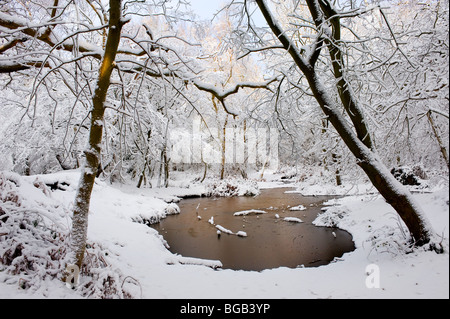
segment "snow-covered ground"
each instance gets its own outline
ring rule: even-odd
[[[111,185],[97,180],[93,193],[89,219],[87,261],[91,266],[90,274],[81,276],[78,288],[69,289],[61,279],[64,259],[60,261],[47,257],[57,255],[59,241],[45,236],[60,233],[62,243],[70,228],[70,213],[79,176],[78,170],[48,175],[24,177],[0,171],[0,256],[18,257],[8,266],[0,262],[0,298],[82,298],[117,297],[187,299],[198,298],[248,299],[265,298],[449,298],[449,204],[448,185],[435,188],[430,192],[414,195],[425,211],[430,222],[442,242],[445,252],[440,254],[421,248],[410,250],[406,249],[404,230],[392,208],[372,190],[367,194],[360,189],[371,189],[365,185],[359,185],[357,194],[328,202],[325,211],[314,222],[319,225],[337,225],[353,234],[356,249],[328,265],[315,268],[281,268],[257,272],[217,269],[219,262],[201,260],[175,255],[168,251],[162,238],[156,231],[145,224],[178,212],[176,204],[167,202],[178,201],[177,196],[208,192],[203,184],[189,185],[186,181],[168,189],[139,189],[129,185]],[[317,194],[320,186],[298,183],[300,192]],[[32,221],[31,225],[12,225],[14,217],[4,218],[12,212],[23,219]],[[258,185],[265,188],[280,186],[277,182],[269,180]],[[52,190],[44,184],[52,184],[57,181],[63,190]],[[11,247],[18,244],[22,245],[15,255]],[[27,254],[31,260],[18,263]],[[43,241],[32,240],[37,233]],[[333,188],[321,186],[330,194]],[[14,269],[26,269],[14,275]],[[114,295],[114,287],[123,290]],[[105,291],[105,285],[112,287],[110,292]],[[10,238],[9,233],[14,232],[16,238]]]

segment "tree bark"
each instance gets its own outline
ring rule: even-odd
[[[221,144],[221,162],[220,175],[220,179],[223,180],[225,176],[226,158],[226,129],[228,121],[228,115],[226,115],[224,124],[222,129]]]
[[[353,93],[352,87],[348,82],[346,76],[343,54],[339,46],[341,39],[341,28],[340,17],[328,1],[307,0],[308,7],[316,25],[317,29],[322,30],[328,20],[331,25],[331,33],[324,37],[324,41],[328,48],[334,76],[336,80],[336,87],[343,107],[351,120],[358,137],[367,147],[373,149],[374,147],[365,119],[364,115]]]
[[[351,127],[343,116],[336,101],[332,98],[323,85],[314,66],[320,52],[323,40],[318,39],[316,50],[307,60],[302,56],[299,49],[277,23],[264,0],[255,0],[272,31],[282,44],[285,49],[291,56],[297,66],[305,76],[316,100],[324,113],[332,124],[349,149],[356,158],[358,164],[364,171],[376,188],[389,204],[394,208],[406,225],[416,245],[422,245],[428,243],[431,238],[431,228],[420,207],[414,200],[410,192],[393,177],[372,148],[372,142],[368,133],[367,125],[361,112],[356,103],[349,86],[347,82],[338,83],[338,91],[341,96],[342,107],[349,113],[353,126]],[[319,28],[323,22],[324,13],[318,10],[327,10],[325,6],[330,4],[325,0],[321,1],[322,9],[316,0],[307,0],[308,6]],[[335,76],[341,74],[342,70],[337,70],[338,66],[333,64]],[[339,63],[336,51],[330,53],[335,62]],[[329,39],[334,35],[328,34]],[[336,30],[332,33],[337,35]],[[333,44],[330,49],[333,51]]]
[[[402,219],[410,232],[415,244],[420,245],[427,244],[430,240],[430,233],[431,227],[425,217],[419,205],[414,200],[410,192],[402,185],[395,178],[389,171],[375,153],[371,150],[361,141],[355,135],[337,109],[334,103],[320,83],[314,71],[306,75],[308,81],[313,93],[321,108],[345,143],[357,160],[358,165],[362,168],[371,181],[374,186],[385,199],[396,211]]]
[[[109,30],[105,49],[100,68],[96,87],[93,99],[93,107],[91,111],[91,117],[89,139],[87,147],[84,151],[85,157],[85,162],[83,166],[74,204],[72,227],[72,243],[75,254],[76,264],[81,270],[86,246],[89,208],[92,191],[100,159],[102,137],[103,133],[103,124],[105,108],[105,102],[112,72],[115,66],[115,59],[121,35],[121,29],[123,25],[121,18],[121,0],[110,0],[110,11]]]
[[[431,111],[428,111],[427,113],[427,117],[429,122],[431,126],[435,137],[440,149],[442,156],[442,157],[446,164],[450,171],[450,166],[448,154],[445,146],[443,143],[441,138],[438,132],[438,130],[434,122]]]

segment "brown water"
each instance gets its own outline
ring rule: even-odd
[[[321,203],[333,197],[327,196],[306,197],[296,193],[288,193],[292,188],[263,189],[260,195],[255,197],[208,198],[195,198],[185,199],[178,203],[181,210],[180,215],[172,215],[151,227],[159,231],[170,246],[170,251],[186,257],[192,257],[222,261],[224,269],[247,270],[259,271],[283,266],[293,268],[300,266],[313,267],[327,264],[335,258],[355,249],[352,237],[348,232],[335,228],[313,226],[312,222],[321,211]],[[219,225],[234,232],[243,231],[247,233],[247,237],[241,237],[224,233],[218,236],[216,227],[208,222],[214,216],[214,224]],[[266,214],[239,216],[232,215],[236,212],[251,209],[265,210]],[[286,217],[296,217],[301,219],[304,223],[296,223],[282,220]],[[308,209],[301,211],[292,211],[288,208],[303,205]]]

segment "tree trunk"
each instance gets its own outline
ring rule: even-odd
[[[109,30],[105,50],[100,68],[96,87],[93,99],[93,107],[91,113],[91,118],[89,140],[87,147],[84,151],[85,157],[85,162],[82,171],[75,199],[72,226],[72,243],[75,254],[76,264],[80,269],[83,261],[86,245],[88,221],[88,217],[91,195],[100,158],[102,137],[103,133],[103,124],[105,108],[104,104],[110,83],[110,79],[112,71],[115,65],[115,59],[120,39],[120,35],[123,24],[121,20],[121,0],[110,0],[110,11]]]
[[[409,230],[414,242],[418,245],[422,245],[428,243],[431,238],[430,232],[431,228],[420,207],[414,200],[410,192],[402,185],[395,178],[384,165],[379,157],[358,138],[346,121],[338,109],[338,107],[322,85],[314,69],[310,69],[305,75],[315,98],[323,111],[338,133],[357,160],[358,165],[362,168],[374,186],[385,199],[396,211],[400,216]]]
[[[318,59],[324,40],[319,38],[316,43],[316,47],[312,54],[307,59],[302,56],[299,49],[277,23],[264,0],[255,0],[272,31],[282,44],[285,49],[291,56],[297,66],[305,76],[316,100],[327,117],[352,153],[356,157],[358,165],[363,169],[373,184],[384,198],[397,212],[409,230],[415,244],[422,245],[429,242],[431,238],[431,228],[420,207],[415,202],[410,192],[393,177],[373,150],[372,142],[368,133],[367,126],[361,111],[357,105],[348,82],[338,82],[338,92],[340,96],[342,105],[349,115],[354,126],[350,127],[346,119],[342,114],[337,103],[326,90],[321,81],[314,66]],[[315,0],[307,0],[308,6],[320,31],[323,22],[323,17],[332,16],[334,12],[325,12],[331,7],[326,0],[319,2]],[[335,76],[341,76],[342,72],[337,64],[341,58],[335,50],[335,45],[327,41],[331,48],[330,54],[332,59]],[[340,36],[334,29],[332,34],[327,37]],[[340,27],[335,21],[331,21],[334,27]]]
[[[438,132],[438,130],[435,124],[431,113],[433,112],[429,111],[427,113],[428,120],[431,126],[435,137],[438,144],[439,145],[442,156],[448,168],[450,169],[450,166],[448,154],[445,146],[442,141]]]
[[[226,129],[228,121],[228,115],[226,115],[224,125],[223,125],[220,144],[221,144],[221,160],[220,175],[220,179],[223,180],[225,176],[226,158]]]
[[[324,37],[324,41],[328,49],[332,65],[332,69],[336,82],[336,86],[341,103],[351,120],[358,138],[369,148],[373,149],[373,143],[362,111],[357,100],[354,95],[353,90],[346,77],[343,55],[339,45],[341,41],[341,28],[340,17],[328,1],[307,0],[308,7],[318,30],[324,27],[328,20],[332,26],[331,34]]]
[[[141,175],[140,176],[137,186],[137,188],[141,188],[143,182],[145,186],[146,184],[146,179],[147,181],[146,174],[147,167],[151,173],[150,164],[150,159],[149,155],[150,147],[150,140],[152,131],[150,128],[149,131],[147,133],[146,145],[144,159],[145,159]]]
[[[203,176],[200,182],[201,183],[203,183],[206,178],[207,174],[208,163],[207,165],[207,163],[203,161],[203,157],[202,160],[202,162],[204,166],[204,171]]]
[[[164,149],[163,157],[164,163],[164,188],[168,188],[169,186],[169,160],[167,155],[167,151],[168,150]]]

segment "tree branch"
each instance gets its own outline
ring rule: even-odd
[[[285,49],[284,46],[280,45],[272,45],[274,46],[269,46],[258,48],[244,48],[248,51],[237,58],[237,60],[239,60],[245,57],[251,53],[260,52],[268,50],[279,49]]]
[[[215,86],[208,84],[202,82],[196,79],[192,80],[193,85],[199,90],[211,93],[212,95],[220,101],[226,113],[227,113],[235,117],[239,115],[231,111],[226,107],[225,100],[228,96],[238,93],[239,90],[243,88],[261,89],[265,89],[270,90],[269,85],[279,79],[275,77],[265,82],[243,82],[237,83],[232,86],[226,90],[219,89]]]
[[[345,66],[342,51],[339,45],[341,38],[341,31],[340,16],[332,6],[329,0],[307,0],[308,7],[318,30],[322,31],[326,36],[324,40],[327,43],[332,64],[334,76],[337,81],[337,88],[341,102],[352,122],[358,137],[370,150],[374,147],[364,115],[352,90],[351,86],[347,80],[345,72]],[[331,23],[332,28],[331,33],[326,28],[327,22]]]
[[[28,40],[26,39],[28,38],[24,37],[22,38],[18,38],[14,39],[11,41],[1,46],[0,47],[0,54],[1,54],[17,45],[18,43],[22,43]]]
[[[268,6],[264,0],[256,0],[261,12],[269,26],[274,34],[282,44],[285,50],[290,54],[294,61],[297,65],[303,72],[307,72],[312,67],[302,56],[298,49],[291,41],[281,27],[276,21],[273,16]]]
[[[47,62],[39,61],[28,61],[23,63],[11,62],[1,62],[0,60],[0,74],[3,73],[11,73],[15,72],[22,71],[32,68],[38,68],[45,67],[49,68],[50,66],[51,65]]]

